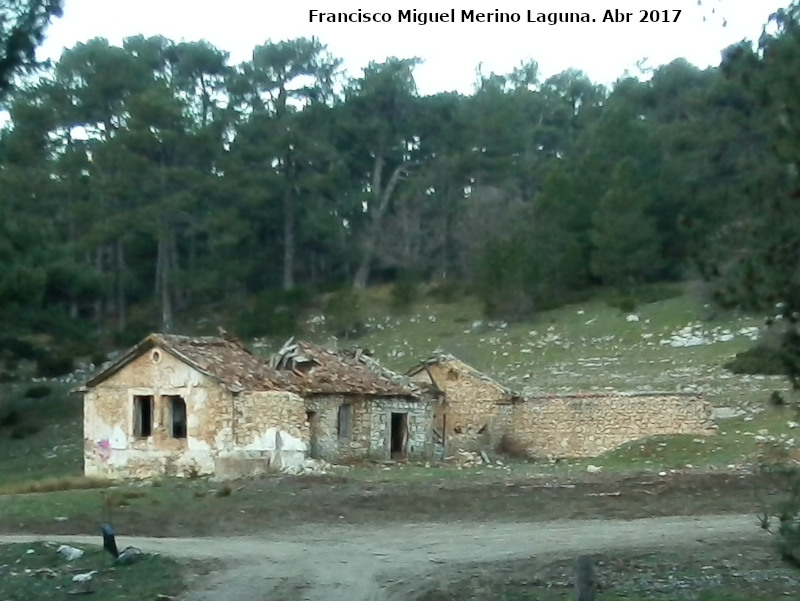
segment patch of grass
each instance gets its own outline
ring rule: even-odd
[[[800,573],[776,561],[770,545],[764,539],[747,543],[705,544],[678,550],[660,550],[647,553],[633,551],[598,554],[592,557],[600,587],[597,599],[604,601],[773,601],[783,598],[793,598],[800,583]],[[456,601],[467,598],[476,598],[485,601],[566,601],[574,598],[572,587],[573,572],[572,559],[533,558],[472,566],[461,579],[452,578],[448,581],[440,581],[420,597],[420,601]]]
[[[6,384],[0,386],[0,465],[0,488],[18,484],[25,486],[36,480],[56,480],[66,477],[77,478],[83,476],[82,399],[77,395],[68,395],[68,386],[60,384],[48,384],[50,391],[46,396],[28,396],[30,388],[23,385]]]
[[[577,465],[590,464],[601,466],[609,471],[654,470],[717,467],[723,468],[730,464],[741,465],[753,465],[763,448],[757,439],[761,431],[766,436],[790,438],[798,433],[788,425],[796,415],[789,409],[773,408],[749,420],[742,418],[729,419],[721,422],[717,435],[705,436],[688,435],[658,436],[628,443],[599,457],[580,461]]]
[[[174,596],[185,590],[184,571],[181,565],[166,557],[146,555],[138,561],[129,565],[114,565],[109,555],[99,547],[75,545],[85,552],[81,558],[69,562],[56,552],[59,545],[41,542],[32,544],[20,544],[0,545],[0,581],[2,585],[4,601],[27,601],[33,599],[68,599],[70,592],[80,590],[78,584],[71,581],[75,574],[97,571],[88,585],[92,591],[91,598],[97,601],[116,601],[126,599],[155,599],[160,595]]]
[[[64,477],[46,478],[40,480],[26,481],[0,486],[0,495],[16,495],[32,493],[43,493],[70,490],[80,490],[102,488],[108,488],[111,484],[107,479],[82,476],[62,476]]]

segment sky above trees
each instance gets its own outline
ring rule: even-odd
[[[171,39],[191,41],[203,39],[230,52],[233,63],[251,59],[252,48],[270,39],[274,41],[316,36],[356,75],[371,60],[381,61],[390,56],[423,58],[424,62],[417,70],[416,81],[422,94],[455,90],[468,94],[476,81],[475,70],[480,62],[486,72],[508,73],[523,60],[536,59],[544,75],[553,75],[569,68],[582,69],[597,83],[611,84],[627,70],[637,74],[637,62],[645,58],[650,68],[684,57],[700,67],[719,65],[721,49],[744,38],[756,40],[772,11],[789,4],[788,0],[709,0],[698,6],[697,0],[672,0],[667,8],[683,10],[678,22],[665,24],[613,24],[605,23],[556,25],[520,24],[444,24],[421,26],[410,24],[309,24],[308,9],[321,7],[306,0],[286,4],[245,0],[142,0],[132,3],[121,0],[66,0],[64,17],[52,25],[40,56],[57,59],[62,49],[95,37],[105,37],[117,45],[128,35],[163,35]],[[505,3],[498,8],[519,11],[599,11],[595,0],[541,0],[532,4]],[[380,3],[380,9],[396,14],[398,8],[432,11],[468,8],[487,10],[486,6],[473,2],[454,4],[438,0],[418,4],[390,0]],[[324,5],[324,10],[370,10],[370,6],[350,0],[340,0]],[[634,12],[634,21],[643,3],[638,0],[619,0],[609,8]]]

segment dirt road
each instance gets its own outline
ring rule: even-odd
[[[706,542],[750,540],[760,536],[754,516],[744,515],[651,518],[634,520],[578,520],[531,523],[428,523],[381,527],[330,526],[299,529],[290,534],[221,538],[131,538],[120,536],[117,544],[186,559],[219,560],[223,567],[210,575],[198,578],[185,598],[189,601],[296,601],[410,601],[432,584],[469,573],[471,565],[514,559],[534,558],[543,561],[585,552],[589,553],[623,548],[631,550],[702,545]],[[100,543],[100,537],[46,536],[47,540],[80,543]],[[0,536],[0,543],[40,541],[43,536]]]

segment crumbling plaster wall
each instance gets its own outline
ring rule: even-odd
[[[594,457],[614,449],[626,443],[651,436],[676,434],[707,435],[717,433],[710,404],[697,395],[669,394],[640,394],[636,395],[610,394],[606,395],[583,395],[533,398],[522,402],[498,406],[498,414],[492,425],[492,443],[497,446],[504,435],[509,437],[514,444],[525,449],[531,457],[569,458]]]
[[[444,403],[437,403],[434,413],[434,426],[440,433],[446,425],[446,449],[448,453],[455,450],[473,450],[486,444],[489,439],[489,427],[497,412],[497,403],[504,399],[503,391],[491,383],[462,373],[452,368],[446,362],[430,365],[429,369],[433,383],[444,392]]]
[[[144,478],[161,475],[211,474],[214,469],[215,450],[232,447],[232,400],[230,394],[209,378],[161,349],[151,349],[84,394],[84,468],[86,475],[126,478]],[[138,439],[134,434],[134,395],[153,395],[152,436]],[[180,395],[186,402],[187,438],[172,438],[170,430],[170,410],[165,395]]]

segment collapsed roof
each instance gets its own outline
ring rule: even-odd
[[[366,351],[361,349],[333,350],[306,342],[287,342],[282,349],[268,360],[252,353],[242,342],[226,333],[221,337],[194,337],[157,333],[153,333],[125,353],[104,370],[94,376],[79,390],[84,391],[99,384],[151,349],[158,347],[174,356],[233,392],[248,391],[288,391],[303,395],[320,394],[382,396],[398,396],[413,399],[429,398],[435,393],[384,367]]]
[[[502,384],[488,375],[467,364],[456,357],[446,353],[437,352],[427,359],[421,362],[406,372],[406,376],[413,377],[425,371],[433,383],[433,380],[428,367],[434,365],[444,365],[456,372],[467,377],[483,381],[496,389],[509,401],[522,400],[521,394]]]
[[[425,390],[409,378],[396,373],[384,367],[364,349],[352,349],[344,350],[332,349],[306,342],[289,340],[270,360],[270,367],[288,376],[288,381],[292,386],[293,391],[303,394],[359,394],[379,396],[400,396],[414,398],[429,396],[430,392]]]

